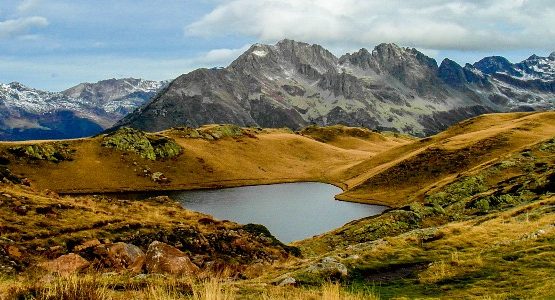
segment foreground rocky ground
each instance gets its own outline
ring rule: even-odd
[[[64,196],[36,186],[33,177],[25,179],[9,170],[12,166],[20,170],[24,164],[69,166],[83,148],[61,145],[38,149],[23,145],[10,145],[0,164],[8,166],[0,169],[0,209],[1,213],[0,266],[4,276],[0,282],[0,292],[4,298],[71,299],[369,299],[432,298],[543,299],[554,297],[555,225],[555,136],[551,114],[485,116],[462,123],[439,135],[366,154],[368,158],[327,173],[327,177],[345,183],[346,195],[353,198],[367,194],[366,202],[380,201],[389,195],[392,208],[381,215],[354,221],[326,234],[284,246],[261,225],[241,225],[185,210],[168,198],[160,197],[139,201],[121,200],[106,196]],[[169,139],[132,131],[124,133],[123,143],[117,133],[103,137],[107,151],[130,154],[121,157],[121,161],[162,162],[174,159],[162,153],[172,153],[181,160],[190,148],[177,137],[178,152]],[[321,144],[322,149],[347,149],[355,157],[378,146],[377,140],[390,143],[384,136],[354,129],[337,128],[309,128],[300,133],[303,146],[307,137]],[[239,144],[247,133],[262,140],[261,133],[229,130],[219,138],[202,137],[206,132],[177,129],[185,139],[199,139],[208,145]],[[153,172],[139,175],[154,183]]]

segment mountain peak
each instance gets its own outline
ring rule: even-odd
[[[285,38],[279,41],[274,45],[278,46],[295,45],[304,45],[308,46],[310,44],[302,42],[298,42],[294,40]]]
[[[486,74],[493,74],[499,72],[505,72],[511,74],[515,73],[514,66],[512,63],[505,58],[501,56],[489,56],[491,57],[486,57],[475,63],[473,66],[481,71]]]
[[[440,65],[438,69],[438,76],[446,83],[452,86],[461,86],[466,83],[466,79],[463,68],[456,62],[447,58],[445,58]]]
[[[461,68],[462,68],[458,63],[448,58],[445,58],[441,63],[440,67],[443,66],[455,66]]]
[[[390,53],[388,54],[394,53],[398,53],[402,51],[403,49],[397,45],[393,43],[381,43],[374,48],[373,53]]]
[[[10,88],[21,91],[28,91],[33,90],[33,89],[19,82],[15,81],[14,82],[10,82],[8,85]]]
[[[549,57],[550,59],[555,60],[555,51],[553,52],[549,55]]]

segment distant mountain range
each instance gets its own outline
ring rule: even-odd
[[[312,124],[326,125],[341,124],[402,132],[420,136],[433,134],[460,120],[489,112],[524,111],[554,109],[555,103],[555,53],[547,57],[532,56],[521,63],[513,64],[501,57],[488,57],[472,65],[462,66],[446,58],[439,66],[435,60],[414,49],[400,47],[394,44],[380,44],[371,51],[364,48],[354,53],[337,57],[321,46],[288,40],[283,40],[274,45],[255,44],[226,68],[199,69],[179,77],[147,104],[124,118],[115,126],[130,126],[149,131],[156,131],[175,126],[197,126],[210,123],[231,123],[244,126],[279,127],[286,126],[295,129]]]
[[[326,125],[341,124],[407,133],[418,136],[426,136],[439,132],[455,122],[481,114],[492,112],[548,110],[555,108],[555,52],[547,57],[532,56],[522,62],[514,64],[499,56],[487,57],[474,64],[462,66],[447,58],[438,65],[435,60],[412,48],[403,48],[393,44],[380,44],[371,51],[364,49],[337,57],[321,46],[288,40],[283,40],[273,45],[255,44],[225,68],[199,69],[183,75],[170,82],[151,81],[131,78],[106,80],[95,83],[83,83],[60,93],[46,92],[26,87],[18,83],[0,84],[0,140],[71,138],[93,135],[111,127],[129,126],[148,131],[157,131],[176,126],[197,126],[213,123],[228,123],[247,126],[300,128],[311,124]]]
[[[62,92],[48,92],[30,88],[16,82],[8,84],[0,84],[0,140],[55,139],[83,137],[96,134],[113,125],[120,119],[144,103],[168,83],[138,79],[127,78],[125,79],[111,79],[93,83],[83,83]]]

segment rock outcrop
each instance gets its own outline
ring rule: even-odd
[[[200,270],[196,265],[192,263],[188,255],[176,248],[162,242],[154,241],[149,246],[146,256],[146,268],[149,273],[165,273],[175,275],[195,275]]]
[[[135,274],[141,273],[144,267],[146,259],[145,253],[138,247],[134,245],[126,243],[119,242],[113,244],[99,245],[94,249],[94,253],[100,257],[104,266],[119,272],[129,272]]]
[[[71,254],[63,255],[53,260],[40,263],[36,266],[50,273],[56,274],[62,276],[67,276],[81,271],[88,267],[90,264],[87,260],[80,256],[73,253],[69,253]]]
[[[16,146],[9,148],[8,147],[8,151],[17,158],[23,159],[40,160],[48,161],[53,162],[60,162],[70,160],[72,160],[72,157],[75,151],[69,147],[69,144],[65,143],[57,142],[52,143],[48,143],[34,144],[22,146]]]
[[[146,159],[155,160],[175,157],[181,154],[183,150],[174,140],[160,135],[148,134],[142,131],[136,129],[123,127],[116,131],[108,134],[103,138],[102,143],[103,147],[111,148],[122,151],[135,153]]]
[[[301,128],[312,124],[328,126],[338,124],[382,130],[391,130],[421,136],[436,133],[459,121],[463,110],[471,117],[484,113],[517,110],[539,110],[553,108],[552,99],[555,93],[551,79],[555,73],[555,65],[550,58],[530,58],[521,67],[501,58],[488,58],[473,65],[468,64],[463,67],[450,60],[445,60],[439,68],[435,60],[412,48],[405,48],[392,44],[380,44],[371,51],[364,49],[338,58],[321,46],[287,40],[271,45],[255,44],[226,68],[199,69],[179,77],[147,104],[121,120],[115,127],[128,126],[149,131],[157,131],[180,126],[198,127],[205,124],[226,123],[242,126]],[[440,115],[443,122],[434,122]]]

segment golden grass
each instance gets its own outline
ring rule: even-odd
[[[28,177],[37,188],[53,190],[59,192],[99,192],[136,190],[186,189],[237,186],[283,182],[320,181],[342,184],[335,180],[334,170],[355,164],[368,158],[374,154],[363,151],[346,149],[323,143],[297,134],[280,131],[270,131],[252,136],[228,137],[213,141],[204,139],[184,138],[177,135],[171,135],[184,149],[184,153],[177,158],[164,161],[152,161],[141,158],[135,155],[101,147],[99,138],[75,140],[69,141],[72,148],[77,150],[73,161],[67,161],[59,163],[15,161],[10,164],[10,169],[15,173]],[[155,172],[163,172],[172,182],[163,185],[155,183],[147,176],[142,176],[145,169]],[[392,137],[383,137],[385,142],[374,151],[381,151],[409,141]],[[350,148],[357,148],[356,143],[366,143],[358,139],[347,143]],[[15,145],[18,143],[0,143],[0,150]]]
[[[314,133],[316,139],[322,139],[321,135],[326,136],[323,143],[310,137],[281,130],[266,130],[244,136],[214,140],[184,138],[170,130],[162,133],[175,139],[184,149],[184,153],[179,157],[165,161],[149,161],[134,155],[100,147],[100,138],[83,139],[70,141],[71,147],[77,150],[74,161],[57,163],[15,161],[10,166],[13,172],[28,177],[37,188],[65,192],[112,192],[139,190],[192,189],[306,181],[316,181],[334,184],[346,190],[336,198],[342,200],[400,206],[420,197],[427,191],[450,182],[457,174],[462,173],[507,153],[523,148],[555,135],[555,111],[530,114],[517,113],[485,115],[460,123],[435,136],[420,140],[412,140],[404,136],[369,132],[359,136],[350,132],[357,128],[328,127]],[[159,184],[144,175],[144,170],[163,173],[170,179],[169,183]],[[15,145],[17,143],[0,143],[0,149]],[[454,165],[449,161],[451,157],[462,165]]]
[[[435,136],[389,149],[353,166],[341,170],[341,174],[336,174],[340,181],[345,183],[348,189],[336,197],[341,200],[382,204],[395,207],[402,206],[414,200],[421,199],[428,190],[449,183],[459,174],[463,173],[506,154],[523,149],[555,135],[555,112],[545,112],[541,113],[518,113],[485,115],[454,125],[447,130]]]
[[[192,298],[195,300],[231,300],[236,298],[234,291],[229,288],[225,288],[225,287],[221,280],[215,278],[211,278],[204,281],[199,285],[193,288],[194,297]]]
[[[460,173],[479,170],[500,155],[507,155],[555,135],[555,112],[532,114],[507,114],[484,116],[455,125],[447,131],[425,140],[382,148],[372,153],[371,141],[341,136],[322,144],[310,138],[281,131],[272,131],[252,137],[230,138],[213,141],[176,138],[185,149],[185,154],[175,161],[159,162],[144,162],[135,157],[100,148],[98,141],[93,139],[73,141],[78,153],[75,161],[56,164],[13,164],[15,172],[28,174],[38,187],[68,188],[74,185],[82,192],[90,189],[113,190],[160,188],[133,171],[145,166],[154,171],[162,171],[172,180],[172,184],[161,188],[188,188],[309,180],[332,182],[349,188],[358,187],[343,194],[347,200],[382,202],[395,207],[414,200],[427,191],[448,183]],[[543,299],[555,296],[554,260],[555,216],[551,208],[555,206],[555,197],[548,193],[539,200],[499,212],[491,212],[485,216],[469,216],[465,221],[451,222],[434,229],[438,238],[424,242],[418,230],[384,238],[371,245],[351,245],[339,242],[336,248],[326,238],[346,239],[342,232],[365,234],[364,222],[348,225],[329,234],[302,242],[306,260],[294,259],[261,269],[252,268],[244,272],[260,278],[250,281],[230,281],[227,275],[202,274],[200,282],[189,278],[152,277],[140,282],[119,276],[103,278],[93,274],[78,279],[72,278],[37,283],[13,278],[0,279],[0,293],[6,294],[32,290],[48,300],[47,295],[73,295],[84,291],[93,299],[379,299],[378,293],[359,293],[331,283],[312,289],[301,287],[276,287],[268,283],[280,275],[297,271],[318,259],[310,255],[342,256],[350,269],[383,267],[388,265],[426,263],[415,270],[415,281],[396,292],[399,297],[410,296],[411,289],[424,288],[434,290],[444,298],[506,299],[513,298]],[[132,222],[168,228],[182,222],[195,224],[202,215],[182,210],[176,206],[146,202],[117,202],[90,197],[79,198],[38,195],[36,191],[5,185],[1,190],[29,202],[32,207],[55,203],[73,205],[71,209],[52,220],[31,213],[27,216],[19,216],[9,212],[3,213],[2,218],[23,234],[36,235],[38,239],[27,242],[31,248],[47,240],[58,242],[64,233],[47,235],[52,228],[72,229],[79,237],[95,237],[101,230],[82,225],[105,221],[114,226]],[[400,174],[390,170],[404,162],[418,162],[415,157],[431,148],[457,153],[462,149],[475,146],[484,141],[494,142],[485,155],[479,151],[468,157],[468,164],[452,173],[450,169],[432,176],[417,168],[408,173],[417,179],[401,178],[402,185],[387,184]],[[372,178],[379,175],[385,178],[383,185],[371,185]],[[423,160],[421,166],[431,165],[435,160]],[[197,224],[203,230],[214,230],[208,226]],[[541,237],[534,236],[541,230]]]
[[[48,278],[48,280],[34,281],[30,279],[19,278],[19,283],[15,284],[11,281],[5,279],[0,282],[0,299],[65,300],[87,299],[94,300],[125,299],[166,300],[223,300],[246,299],[291,300],[379,300],[380,297],[372,293],[349,292],[338,284],[332,283],[327,283],[319,287],[310,289],[304,288],[266,286],[262,291],[254,292],[244,286],[216,276],[202,281],[195,281],[190,278],[168,277],[161,276],[148,278],[142,281],[131,278],[118,276],[102,276],[98,274],[84,274],[65,277]]]

